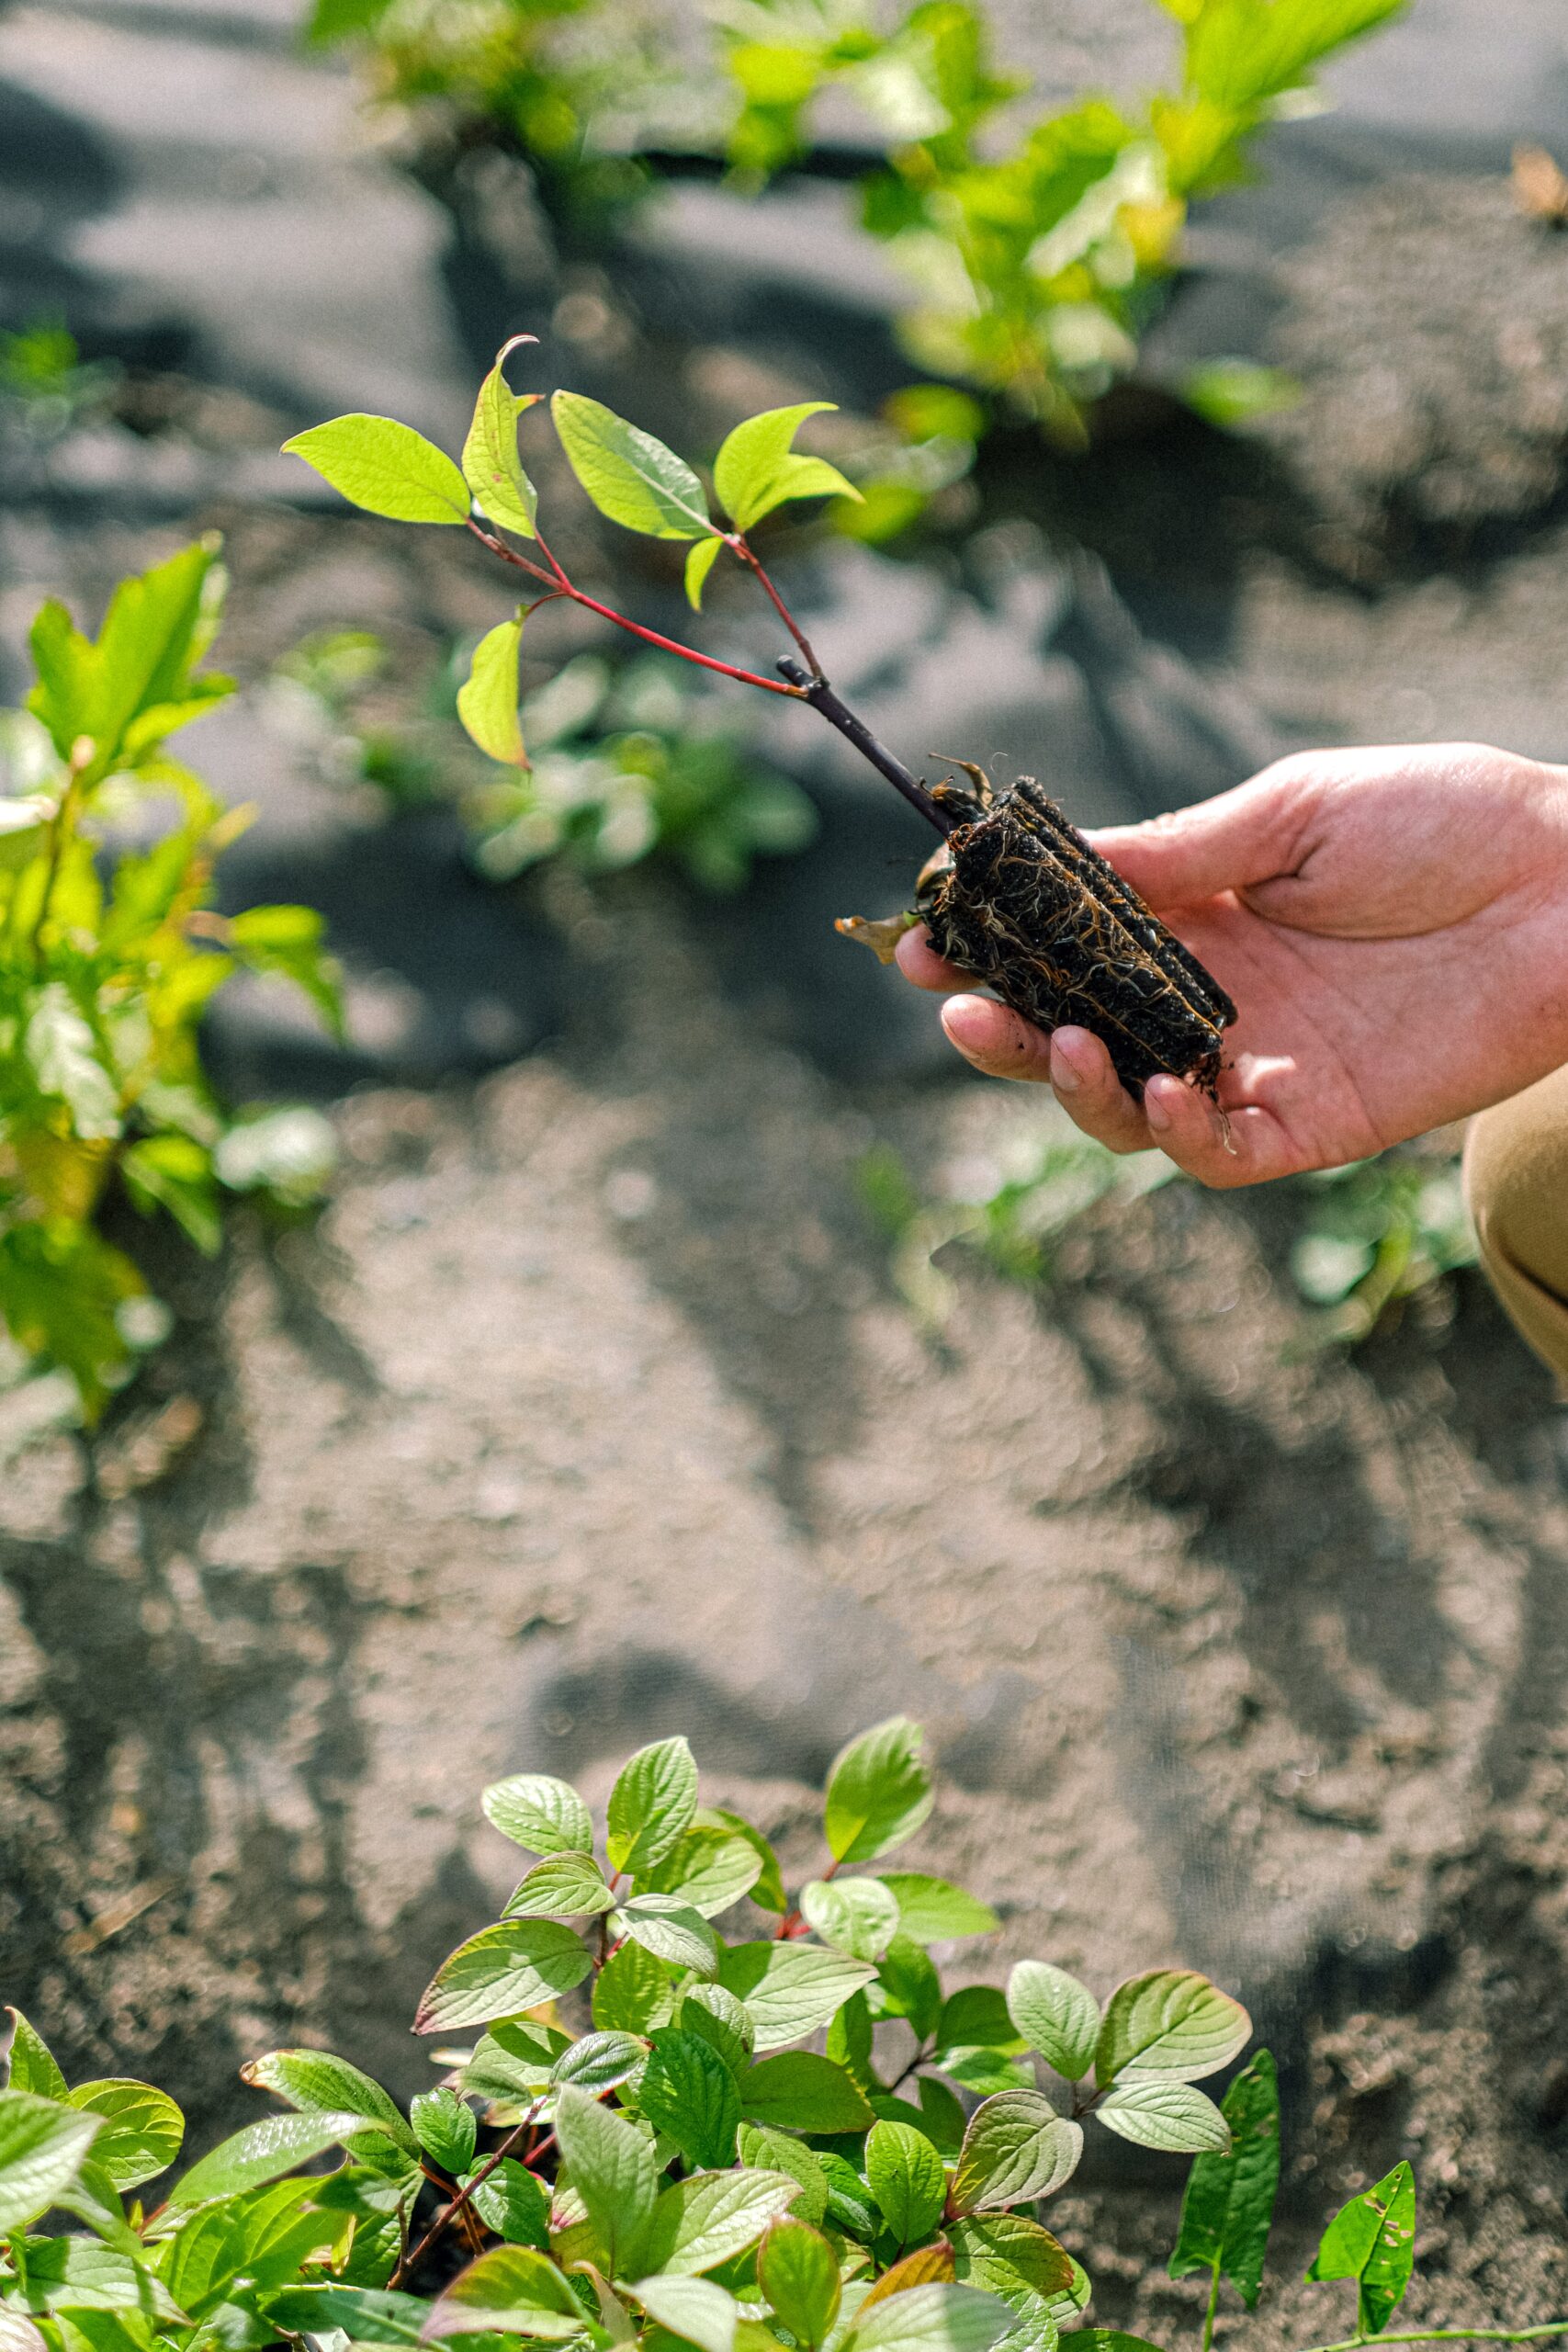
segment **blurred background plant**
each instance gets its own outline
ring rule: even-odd
[[[991,1154],[968,1155],[950,1164],[939,1197],[923,1198],[897,1150],[881,1143],[862,1158],[856,1178],[863,1205],[891,1243],[890,1270],[895,1286],[924,1329],[940,1335],[958,1305],[958,1281],[940,1255],[954,1243],[1010,1283],[1047,1288],[1064,1277],[1061,1246],[1070,1233],[1087,1231],[1092,1210],[1122,1208],[1174,1181],[1189,1181],[1157,1153],[1118,1157],[1062,1122],[1045,1135],[1017,1133]],[[1296,1295],[1312,1311],[1307,1345],[1355,1347],[1394,1318],[1405,1302],[1475,1261],[1476,1250],[1462,1195],[1458,1151],[1451,1139],[1438,1136],[1341,1169],[1287,1181],[1269,1197],[1288,1205],[1287,1268]]]
[[[164,1210],[204,1255],[221,1248],[224,1196],[250,1193],[295,1208],[315,1198],[332,1168],[332,1131],[317,1113],[293,1108],[236,1117],[218,1102],[203,1074],[197,1038],[203,1008],[237,969],[285,977],[304,991],[329,1027],[342,1029],[335,969],[322,949],[321,918],[304,906],[258,906],[227,919],[211,909],[214,862],[249,820],[246,810],[229,810],[167,750],[168,738],[227,697],[231,682],[198,667],[217,628],[224,579],[210,538],[117,588],[96,641],[80,635],[59,602],[45,603],[31,629],[38,680],[24,708],[0,713],[0,1307],[14,1351],[6,1374],[63,1372],[89,1422],[170,1324],[136,1263],[106,1232],[102,1219],[118,1197],[146,1216]]]
[[[113,360],[84,361],[76,340],[57,313],[36,318],[15,331],[0,332],[0,432],[18,434],[34,442],[50,443],[109,403],[121,379],[122,370]]]
[[[472,865],[487,879],[502,883],[556,858],[589,880],[658,857],[703,890],[725,895],[745,886],[757,858],[790,854],[809,846],[818,829],[815,806],[798,786],[766,766],[715,721],[718,707],[686,689],[675,663],[655,656],[618,663],[594,654],[580,654],[522,703],[521,718],[533,765],[503,772],[475,756],[456,721],[456,698],[474,648],[464,639],[412,695],[397,690],[390,647],[372,631],[318,632],[291,650],[276,667],[269,687],[270,708],[329,782],[374,787],[392,811],[449,802],[464,819]]]
[[[862,226],[884,243],[912,290],[899,330],[909,355],[935,374],[979,389],[1068,447],[1084,444],[1091,407],[1137,365],[1138,343],[1176,269],[1190,205],[1248,177],[1250,142],[1269,123],[1317,108],[1314,73],[1343,46],[1399,15],[1406,0],[1149,0],[1179,21],[1179,62],[1170,85],[1125,109],[1090,93],[1032,120],[1023,79],[995,64],[984,12],[962,0],[919,0],[885,22],[862,0],[723,0],[705,37],[678,12],[606,5],[606,0],[317,0],[309,32],[316,43],[354,42],[365,54],[372,94],[406,125],[413,142],[463,151],[492,143],[527,161],[547,213],[569,239],[604,239],[671,171],[705,163],[753,190],[784,170],[852,168]],[[1248,368],[1193,390],[1196,405],[1229,424],[1291,395],[1275,370]],[[820,143],[831,113],[838,153]]]

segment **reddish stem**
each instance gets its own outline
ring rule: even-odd
[[[795,645],[804,657],[815,682],[824,683],[824,674],[819,662],[809,641],[795,621],[771,578],[743,536],[738,532],[727,540],[737,557],[750,567],[767,594]]]
[[[547,573],[481,527],[470,516],[468,527],[493,554],[547,586],[551,596],[564,595],[601,616],[644,642],[733,680],[793,699],[804,699],[803,690],[795,685],[782,684],[711,657],[638,624],[586,594],[571,582],[542,541],[538,542],[553,568]]]

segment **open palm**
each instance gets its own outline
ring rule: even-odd
[[[1302,754],[1210,802],[1145,825],[1099,831],[1095,843],[1214,973],[1239,1005],[1218,1090],[1223,1120],[1195,1090],[1171,1077],[1151,1080],[1139,1104],[1120,1086],[1103,1044],[1080,1028],[1045,1035],[990,999],[959,995],[944,1008],[944,1027],[961,1052],[989,1074],[1051,1082],[1077,1125],[1119,1152],[1158,1147],[1203,1182],[1230,1187],[1354,1159],[1504,1098],[1568,1060],[1568,772],[1472,745]],[[917,986],[951,990],[964,983],[916,931],[900,943],[899,964]]]

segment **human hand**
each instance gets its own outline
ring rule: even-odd
[[[1104,1045],[1081,1027],[1044,1033],[989,998],[957,994],[942,1009],[943,1026],[958,1051],[987,1074],[1050,1083],[1078,1126],[1119,1153],[1158,1147],[1189,1173],[1213,1187],[1235,1187],[1358,1159],[1506,1098],[1568,1060],[1568,771],[1475,745],[1318,752],[1287,758],[1228,794],[1143,825],[1101,830],[1089,838],[1222,982],[1239,1006],[1218,1088],[1223,1120],[1203,1095],[1172,1076],[1151,1079],[1139,1104],[1119,1084]],[[935,956],[922,929],[899,942],[897,962],[917,987],[961,989],[965,977]]]

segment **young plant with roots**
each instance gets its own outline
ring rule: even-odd
[[[606,605],[573,582],[539,531],[536,493],[518,454],[518,422],[543,396],[513,392],[504,370],[511,353],[535,338],[519,334],[504,345],[480,390],[459,465],[411,428],[389,418],[351,413],[299,435],[286,444],[354,504],[393,519],[463,527],[536,591],[480,640],[457,703],[464,726],[483,752],[506,764],[527,763],[518,715],[520,637],[528,614],[561,598],[582,605],[645,643],[761,692],[806,702],[839,731],[943,838],[919,877],[911,910],[883,923],[847,917],[839,926],[888,960],[901,931],[923,921],[936,950],[993,989],[1005,1003],[1046,1029],[1072,1022],[1100,1036],[1130,1090],[1162,1071],[1185,1079],[1215,1096],[1224,1033],[1236,1011],[1223,989],[1029,777],[995,789],[977,766],[960,761],[967,781],[928,785],[874,737],[834,692],[812,646],[750,541],[754,526],[783,504],[801,498],[858,494],[831,464],[793,447],[800,424],[832,403],[809,401],[761,413],[738,424],[716,452],[712,481],[728,526],[714,521],[702,481],[686,462],[655,438],[585,395],[558,390],[548,405],[566,458],[592,503],[611,521],[649,537],[686,544],[685,593],[696,611],[712,567],[726,553],[746,569],[768,599],[795,648],[769,678],[674,640]]]

